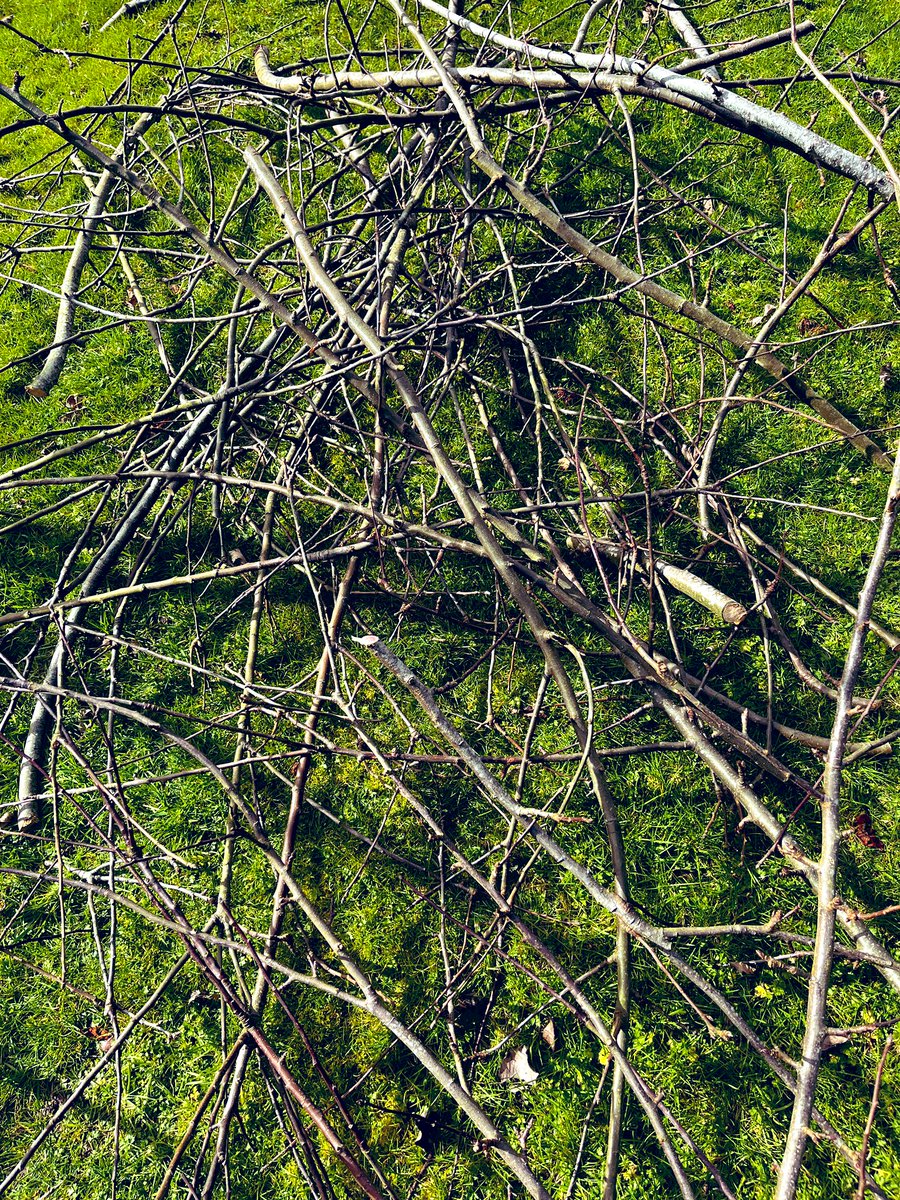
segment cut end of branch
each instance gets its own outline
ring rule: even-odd
[[[722,620],[727,623],[735,625],[739,625],[746,619],[748,612],[745,606],[738,602],[731,600],[722,608]]]
[[[40,822],[40,815],[38,801],[32,798],[20,804],[18,809],[17,824],[18,831],[21,833],[29,832],[37,828]]]

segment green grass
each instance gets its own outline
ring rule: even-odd
[[[641,249],[649,271],[703,249],[695,270],[668,268],[661,281],[685,293],[712,284],[712,307],[745,330],[779,296],[786,206],[789,269],[802,272],[832,225],[848,188],[795,158],[650,104],[631,105],[643,160],[672,188],[711,208],[719,230],[683,208],[642,228]],[[714,795],[708,772],[689,753],[610,758],[609,783],[620,805],[637,903],[664,925],[757,922],[796,909],[791,926],[808,933],[814,910],[808,888],[772,857],[756,865],[769,846]],[[635,951],[632,1060],[719,1165],[742,1200],[769,1195],[790,1111],[787,1098],[739,1043],[710,1036],[652,959]],[[771,405],[745,406],[729,418],[716,461],[744,497],[782,496],[798,508],[747,499],[743,510],[765,536],[850,598],[859,590],[878,527],[802,507],[811,504],[879,517],[885,477],[842,448],[811,451],[823,431],[773,392]],[[296,1018],[326,1059],[339,1090],[370,1071],[355,1114],[400,1195],[505,1197],[506,1181],[420,1067],[373,1019],[307,990],[287,989]],[[498,1080],[502,1051],[480,1060],[474,1090],[513,1144],[525,1137],[530,1159],[554,1196],[564,1196],[587,1108],[607,1064],[604,1051],[560,1005],[551,1010],[561,1039],[554,1053],[540,1040],[546,994],[510,962],[486,961],[465,928],[473,919],[469,894],[451,892],[446,935],[473,1004],[497,992],[482,1049],[516,1033],[541,1071],[535,1086],[514,1091]],[[334,901],[338,932],[403,1018],[430,1035],[430,1006],[444,985],[434,898],[407,873],[306,807],[294,873],[326,912]],[[88,1027],[103,1022],[102,987],[84,894],[66,893],[66,974],[83,999],[0,953],[0,1169],[8,1169],[98,1055]],[[66,256],[54,253],[24,264],[0,296],[3,359],[15,363],[0,376],[5,471],[35,455],[21,440],[69,426],[68,396],[79,396],[78,424],[115,424],[148,411],[166,382],[141,326],[103,331],[72,352],[59,387],[44,401],[24,396],[35,354],[51,340],[56,300],[28,284],[57,287]],[[189,964],[123,1054],[119,1198],[152,1196],[190,1116],[221,1061],[220,1010],[189,1002],[202,980]],[[804,341],[802,320],[864,331],[826,340],[803,378],[893,445],[897,395],[878,380],[884,362],[900,367],[897,317],[868,233],[815,284],[829,315],[805,298],[778,329],[786,358]],[[597,276],[574,263],[542,275],[543,248],[531,229],[511,216],[502,222],[545,358],[581,363],[640,395],[643,347],[638,299],[597,307]],[[219,582],[204,591],[164,593],[129,609],[129,640],[234,679],[245,657],[249,599],[231,607],[245,583]],[[266,37],[275,66],[321,55],[320,5],[192,2],[185,11],[179,43],[191,65],[226,57],[230,69],[248,73],[255,40]],[[218,883],[218,843],[228,804],[212,780],[191,775],[128,792],[150,833],[190,861],[184,910],[202,924]],[[596,113],[584,108],[555,142],[539,179],[563,210],[592,210],[582,229],[604,236],[604,212],[630,194],[628,149],[607,132],[618,111],[605,101]],[[116,1078],[104,1072],[8,1194],[20,1200],[46,1195],[109,1196]],[[348,756],[316,763],[308,796],[369,838],[424,866],[433,880],[437,850],[384,774]],[[213,757],[230,758],[239,689],[126,648],[117,665],[122,694],[178,715],[171,724]],[[900,772],[893,757],[859,761],[846,774],[846,817],[865,803],[888,850],[874,856],[852,841],[842,850],[842,887],[865,909],[892,901],[900,862]],[[735,973],[748,944],[737,938],[686,946],[769,1042],[798,1055],[806,1001],[805,977],[764,965],[751,977]],[[499,724],[521,744],[542,667],[533,648],[521,643],[476,668],[447,700],[484,755],[510,755],[510,741],[483,723],[489,696]],[[613,922],[543,860],[525,877],[520,908],[576,975],[598,967],[614,949]],[[0,590],[5,612],[43,603],[96,501],[88,497],[3,540]],[[172,6],[157,4],[97,35],[112,6],[29,2],[10,10],[15,27],[50,45],[120,57],[157,34]],[[123,79],[122,63],[42,54],[0,24],[0,79],[23,74],[23,91],[46,109],[100,103]],[[319,627],[307,580],[294,572],[275,580],[262,626],[258,677],[274,689],[303,681],[319,659]],[[304,1195],[255,1066],[246,1085],[229,1186],[236,1199]],[[484,632],[410,609],[400,617],[370,595],[354,609],[359,626],[402,635],[401,653],[432,684],[464,672],[485,649]],[[737,699],[765,708],[765,670],[757,626],[730,636],[678,596],[672,609],[693,667],[721,654],[717,677]],[[505,827],[462,773],[422,763],[403,776],[472,859],[503,839]],[[817,1097],[823,1111],[859,1140],[883,1037],[873,1032],[828,1058]],[[0,882],[4,919],[25,908],[3,943],[50,973],[59,973],[58,894],[6,875]],[[171,936],[122,911],[116,998],[134,1010],[180,953]],[[784,620],[816,674],[839,674],[851,623],[792,595],[784,578],[774,594]],[[220,537],[256,552],[251,529],[218,530],[203,494],[147,569],[147,578],[172,572],[218,562]],[[38,203],[48,184],[16,177],[44,152],[58,162],[57,139],[34,129],[0,141],[4,242],[17,232],[16,207]],[[624,1200],[655,1200],[675,1193],[648,1128],[632,1101],[626,1119],[620,1192]],[[698,348],[685,321],[667,317],[675,333],[648,348],[648,379],[673,407],[698,393]],[[846,1026],[900,1018],[899,1002],[871,969],[836,966],[831,1023]],[[900,1192],[896,1057],[890,1058],[870,1160],[886,1193]],[[583,455],[599,481],[626,490],[641,485],[633,461],[606,438],[604,410],[586,412]],[[785,656],[773,649],[779,718],[827,737],[833,706],[799,687]],[[592,822],[559,827],[559,841],[606,882],[610,859],[589,787],[581,780],[569,808]],[[260,859],[239,842],[232,908],[255,931],[268,923],[272,877]],[[120,722],[119,760],[137,777],[193,767],[186,754]],[[792,90],[785,111],[845,145],[866,152],[857,129],[812,86]],[[427,586],[451,594],[484,589],[465,606],[486,627],[494,620],[490,573],[451,556]],[[879,32],[886,14],[860,2],[843,7],[819,56],[835,59]],[[527,478],[537,457],[495,361],[488,403]],[[811,1145],[800,1195],[827,1199],[852,1195],[853,1177],[824,1146]],[[368,726],[382,747],[407,748],[409,733],[381,694],[350,666]],[[319,1105],[330,1101],[289,1019],[272,1003],[265,1027]],[[607,1107],[605,1094],[592,1121],[575,1198],[593,1200],[601,1187]],[[601,684],[619,678],[600,638],[553,608],[556,627],[577,644]],[[658,552],[687,562],[699,545],[693,511],[673,508],[659,534]],[[574,748],[560,699],[551,690],[534,750],[546,755]],[[347,494],[364,501],[366,478],[347,450],[348,438],[319,464]],[[66,473],[111,471],[130,434],[63,460]],[[664,721],[652,714],[599,735],[602,745],[672,738]],[[283,822],[286,788],[259,769],[253,798],[275,834]],[[62,496],[64,485],[2,493],[4,524]],[[148,257],[136,264],[141,283],[156,304],[185,282]],[[231,303],[223,281],[209,271],[191,286],[201,316]],[[729,558],[715,545],[702,558],[709,577],[753,600]],[[614,726],[638,700],[628,688],[598,694],[598,727]],[[559,791],[560,772],[536,768],[527,774],[526,803],[539,809]],[[39,871],[53,848],[4,839],[4,863]],[[892,34],[866,50],[871,75],[897,75],[900,41]],[[79,644],[80,668],[96,690],[104,688],[108,653],[95,641]],[[900,627],[900,587],[892,561],[876,604],[879,620]],[[73,710],[71,727],[93,763],[104,762],[100,724]],[[221,384],[222,338],[198,359],[191,381],[210,390]],[[890,677],[866,737],[894,727],[899,685]],[[126,284],[112,272],[92,293],[97,307],[124,308]],[[593,975],[587,993],[603,1013],[615,1004],[614,969]],[[784,13],[762,13],[719,34],[745,37],[784,24]],[[435,476],[419,463],[406,476],[410,518]],[[224,195],[240,168],[231,143],[213,142]],[[789,47],[756,58],[753,71],[787,75],[795,65]],[[861,690],[877,685],[893,658],[873,641]],[[559,490],[576,500],[577,484],[548,446],[545,467]],[[611,384],[592,381],[591,396],[622,417],[634,415]],[[168,70],[149,66],[134,81],[142,100],[160,95]],[[252,212],[241,230],[247,246],[260,247],[276,223]],[[517,502],[506,481],[488,464],[484,484],[497,508]],[[502,949],[548,982],[546,970],[514,933]],[[309,929],[291,912],[288,945],[302,970]],[[783,760],[812,778],[820,766],[808,752],[780,743]],[[414,1137],[422,1113],[438,1121],[432,1163]],[[516,28],[546,19],[547,0],[517,4]],[[0,747],[4,803],[14,795],[17,757]],[[797,797],[764,780],[765,799],[786,818]],[[627,5],[621,21],[623,40],[637,45],[642,5]],[[451,415],[440,413],[441,432],[460,462],[467,452]],[[900,254],[895,213],[879,227],[887,262]],[[364,36],[374,49],[392,32],[392,19],[381,9]],[[661,453],[646,453],[654,486],[677,482]],[[809,805],[795,817],[799,835],[816,845],[818,813]],[[85,770],[61,755],[60,786],[86,787]],[[63,804],[61,834],[84,839],[84,816]],[[541,30],[546,41],[572,40],[572,12]],[[739,14],[732,0],[700,8],[704,25]],[[305,537],[315,539],[322,514],[310,504],[296,513]],[[57,207],[79,200],[81,181],[69,178],[53,194]],[[338,717],[328,714],[324,732],[344,746],[355,744]],[[707,395],[717,395],[723,363],[707,352]],[[420,730],[424,724],[401,689],[388,686],[395,703]],[[31,638],[28,628],[9,635],[3,652],[21,655]],[[665,25],[656,24],[646,53],[673,48]],[[87,848],[66,858],[75,869],[95,866],[98,854]],[[803,11],[825,29],[833,6],[811,3]],[[22,708],[4,735],[21,744],[27,722]],[[382,569],[393,586],[404,587],[402,568],[389,558]],[[188,182],[203,191],[200,155],[190,158]],[[644,634],[651,615],[638,599],[630,616]],[[638,248],[627,229],[617,253],[633,262]],[[894,915],[877,926],[891,945],[900,929]],[[571,319],[553,314],[553,301],[573,296]],[[174,326],[166,335],[182,354],[189,334]],[[570,387],[573,375],[554,362],[553,384]],[[477,237],[483,259],[497,251],[484,229]],[[665,214],[670,194],[658,185],[652,201]],[[530,851],[519,845],[510,862],[522,869]],[[687,435],[696,433],[695,409],[683,413]],[[488,460],[489,442],[478,434],[475,451]],[[858,195],[846,219],[865,211]],[[112,613],[93,617],[108,632]]]

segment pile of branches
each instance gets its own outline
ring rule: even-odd
[[[896,173],[881,143],[895,114],[883,89],[861,115],[803,47],[809,23],[712,48],[674,1],[631,14],[601,3],[571,7],[567,43],[468,18],[460,2],[389,0],[335,33],[322,58],[283,66],[260,44],[251,62],[192,66],[180,57],[181,5],[104,105],[45,112],[26,79],[1,86],[7,140],[34,138],[39,158],[5,183],[4,279],[58,306],[53,342],[34,354],[24,404],[53,405],[79,361],[125,328],[158,382],[150,404],[123,392],[113,421],[102,396],[69,395],[67,422],[5,446],[6,546],[65,531],[51,591],[2,612],[2,747],[19,780],[2,808],[7,931],[40,896],[58,893],[59,983],[72,992],[78,937],[93,938],[103,989],[97,1059],[16,1156],[0,1188],[27,1187],[28,1168],[104,1070],[118,1072],[111,1159],[119,1169],[123,1056],[182,973],[222,1010],[222,1057],[158,1180],[156,1195],[210,1196],[230,1182],[244,1081],[258,1068],[289,1155],[310,1197],[414,1195],[443,1157],[539,1198],[574,1193],[587,1160],[597,1156],[604,1198],[624,1192],[620,1149],[630,1141],[669,1172],[666,1194],[734,1196],[736,1167],[693,1132],[690,1107],[663,1093],[628,1041],[651,975],[659,1004],[708,1035],[785,1114],[775,1195],[795,1196],[809,1140],[846,1167],[854,1192],[887,1195],[866,1167],[889,1050],[862,1059],[869,1123],[829,1119],[816,1102],[840,966],[869,981],[875,1016],[863,1033],[891,1028],[900,963],[872,923],[896,897],[863,907],[842,873],[848,844],[885,849],[864,809],[849,844],[841,786],[850,763],[885,759],[898,733],[881,723],[900,637],[872,618],[900,499],[900,473],[884,430],[867,428],[809,381],[809,363],[830,340],[819,326],[793,356],[773,345],[779,329],[826,277],[893,218]],[[794,911],[674,925],[643,900],[620,779],[662,759],[703,772],[718,811],[736,810],[735,865],[795,887]],[[717,248],[761,259],[686,179],[710,137],[745,163],[773,153],[840,194],[831,231],[799,272],[776,262],[772,301],[749,330],[719,311],[707,266]],[[884,504],[858,598],[783,551],[739,486],[751,470],[777,506],[780,461],[726,465],[736,427],[790,430],[796,447],[774,458],[842,464],[878,480]],[[533,1157],[517,1105],[536,1076],[520,1030],[537,1020],[552,1050],[556,1015],[597,1043],[605,1066],[562,1175]],[[859,155],[747,95],[726,76],[757,50],[793,45],[797,80],[813,81],[820,103],[851,112]],[[809,1000],[802,1039],[780,1047],[722,958],[787,963]],[[346,899],[352,892],[390,898],[425,922],[421,989],[405,989]],[[374,1133],[379,1081],[396,1046],[422,1160],[412,1183]],[[133,948],[118,930],[125,917],[159,931],[174,952],[139,1004],[122,1005],[116,983]],[[387,1039],[363,1066],[305,1030],[306,1012],[373,1019]],[[183,838],[153,799],[209,783],[217,823]],[[642,155],[643,130],[662,120],[684,127],[684,161],[655,166]],[[557,928],[523,901],[535,882],[584,909]],[[608,160],[615,179],[598,205],[585,207],[578,179]],[[665,261],[659,232],[683,217],[705,232]],[[264,868],[270,902],[262,932],[242,907]],[[837,656],[803,635],[819,619],[843,630]],[[521,1015],[500,1039],[491,1017],[510,995]],[[168,620],[196,633],[176,654],[160,632]],[[809,699],[828,715],[825,733],[802,728]],[[687,47],[674,67],[651,60],[671,40]],[[94,933],[66,929],[88,905]],[[368,809],[347,792],[368,776]],[[352,863],[352,880],[335,876],[335,854]]]

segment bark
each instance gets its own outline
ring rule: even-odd
[[[531,60],[553,63],[562,66],[639,77],[645,86],[656,86],[699,103],[722,121],[764,141],[790,149],[818,166],[845,176],[889,200],[893,194],[893,185],[888,175],[878,170],[865,160],[777,113],[724,90],[713,83],[691,79],[662,67],[649,65],[642,60],[614,54],[593,55],[541,47],[509,37],[450,12],[435,0],[418,0],[422,7],[497,46],[524,54]]]

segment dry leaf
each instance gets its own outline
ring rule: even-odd
[[[538,1079],[538,1075],[529,1062],[527,1049],[523,1045],[509,1053],[504,1059],[500,1068],[500,1082],[511,1082],[518,1081],[528,1084],[532,1083]]]
[[[100,1051],[105,1054],[112,1048],[115,1040],[113,1035],[106,1029],[95,1024],[91,1024],[88,1030],[88,1035],[92,1038],[97,1041]]]
[[[811,318],[802,318],[798,325],[798,329],[801,335],[808,336],[818,336],[823,335],[829,332],[828,328]]]
[[[760,964],[753,963],[737,960],[730,964],[735,973],[739,975],[752,976],[757,974]]]
[[[553,389],[553,393],[557,401],[572,403],[578,400],[576,393],[567,388],[561,386]]]
[[[865,848],[880,852],[885,851],[885,844],[874,834],[871,816],[868,808],[862,808],[855,817],[853,823],[853,831],[856,837]]]
[[[549,1019],[541,1031],[541,1038],[547,1045],[551,1051],[555,1051],[558,1044],[556,1027],[553,1020]]]

